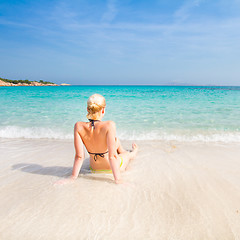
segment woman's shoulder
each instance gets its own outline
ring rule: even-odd
[[[82,122],[78,121],[80,122],[76,122],[74,126],[75,129],[79,129],[83,127],[85,124],[86,126],[86,122]]]
[[[116,129],[116,125],[114,121],[104,121],[103,124],[104,122],[104,126],[106,130],[109,130]]]
[[[108,120],[110,121],[102,121],[101,123],[103,127],[104,125],[104,128],[111,129],[115,129],[116,127],[116,125],[114,121]],[[87,127],[88,122],[84,122],[78,121],[80,122],[76,122],[74,128],[79,131],[79,130],[85,128],[83,127]]]
[[[110,120],[106,121],[102,121],[105,123],[110,125],[114,125],[116,123],[114,121]]]

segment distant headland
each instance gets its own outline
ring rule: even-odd
[[[69,84],[64,83],[59,85],[52,82],[45,81],[41,80],[37,81],[21,80],[13,80],[2,78],[0,78],[0,86],[67,86],[71,85]]]

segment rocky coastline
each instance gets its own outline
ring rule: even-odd
[[[7,82],[0,80],[0,86],[60,86],[56,84],[44,84],[37,82],[34,81],[29,84],[25,83],[18,83],[16,84]]]
[[[71,85],[69,84],[64,83],[59,85],[54,83],[47,82],[43,82],[42,80],[42,82],[32,81],[24,82],[20,80],[11,80],[5,79],[7,80],[0,79],[0,86],[67,86]]]

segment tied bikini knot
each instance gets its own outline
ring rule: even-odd
[[[95,127],[94,122],[99,121],[101,120],[97,120],[89,119],[89,123],[90,122],[93,129],[95,129]]]

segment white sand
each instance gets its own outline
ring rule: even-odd
[[[89,165],[87,158],[80,175],[76,182],[70,185],[58,186],[53,185],[60,177],[70,175],[72,166],[74,153],[72,141],[26,140],[0,139],[0,239],[27,239],[79,239],[142,239],[201,240],[214,239],[221,240],[240,239],[240,144],[193,143],[139,142],[140,150],[138,157],[130,165],[130,169],[122,175],[131,186],[115,185],[112,180],[112,175],[104,174],[91,174],[88,169]],[[130,142],[123,142],[124,147],[130,146]]]

